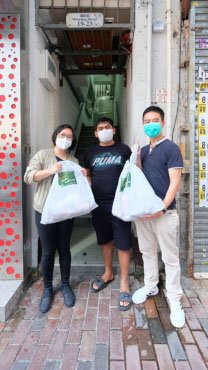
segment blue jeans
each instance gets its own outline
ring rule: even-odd
[[[35,211],[35,218],[36,224],[41,242],[42,248],[42,257],[41,262],[44,285],[45,288],[51,288],[52,286],[53,275],[54,261],[56,250],[57,248],[59,255],[59,259],[61,274],[61,281],[63,285],[68,284],[69,282],[71,263],[70,241],[73,227],[74,219],[70,219],[60,222],[46,225],[40,224],[41,217],[41,213]]]

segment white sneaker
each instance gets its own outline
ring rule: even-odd
[[[150,289],[144,286],[144,287],[139,289],[133,294],[132,299],[134,303],[139,304],[145,302],[148,297],[151,296],[157,295],[159,290],[157,286],[154,288]]]
[[[171,314],[170,315],[170,319],[173,326],[177,328],[181,328],[184,326],[185,322],[185,316],[184,311],[180,302],[181,301],[171,301],[169,302]]]

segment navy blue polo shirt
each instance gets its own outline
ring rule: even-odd
[[[164,199],[170,184],[169,171],[170,169],[179,168],[183,169],[183,159],[180,151],[177,145],[171,141],[165,138],[164,138],[157,142],[154,148],[152,150],[150,145],[147,145],[141,148],[141,157],[142,169],[144,174],[154,190],[156,195],[162,199]],[[168,209],[174,209],[176,206],[176,199],[169,205]]]

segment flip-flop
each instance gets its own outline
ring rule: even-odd
[[[130,309],[133,303],[132,298],[132,297],[131,293],[125,292],[120,292],[119,302],[118,307],[118,309],[122,311],[126,311]],[[121,306],[120,304],[121,300],[123,302],[129,302],[129,305],[125,306]]]
[[[91,285],[91,291],[95,293],[97,293],[107,287],[107,285],[111,283],[114,279],[114,278],[105,282],[104,281],[101,277],[99,277],[93,281]],[[95,283],[98,287],[98,289],[93,288],[93,284]]]

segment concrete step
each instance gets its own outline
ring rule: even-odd
[[[71,276],[78,275],[91,275],[89,276],[102,275],[104,272],[104,265],[103,261],[102,263],[93,264],[89,262],[90,263],[77,263],[72,261],[71,268]],[[114,275],[119,275],[120,273],[120,267],[118,262],[114,262],[113,265],[113,271]],[[135,265],[134,261],[131,261],[130,264],[129,271],[129,275],[134,274],[135,272]],[[60,268],[58,263],[55,263],[54,268],[54,275],[60,275]]]
[[[5,322],[8,318],[10,316],[15,312],[18,303],[23,293],[23,281],[21,280],[15,281],[17,280],[2,280],[0,283],[0,322]]]

